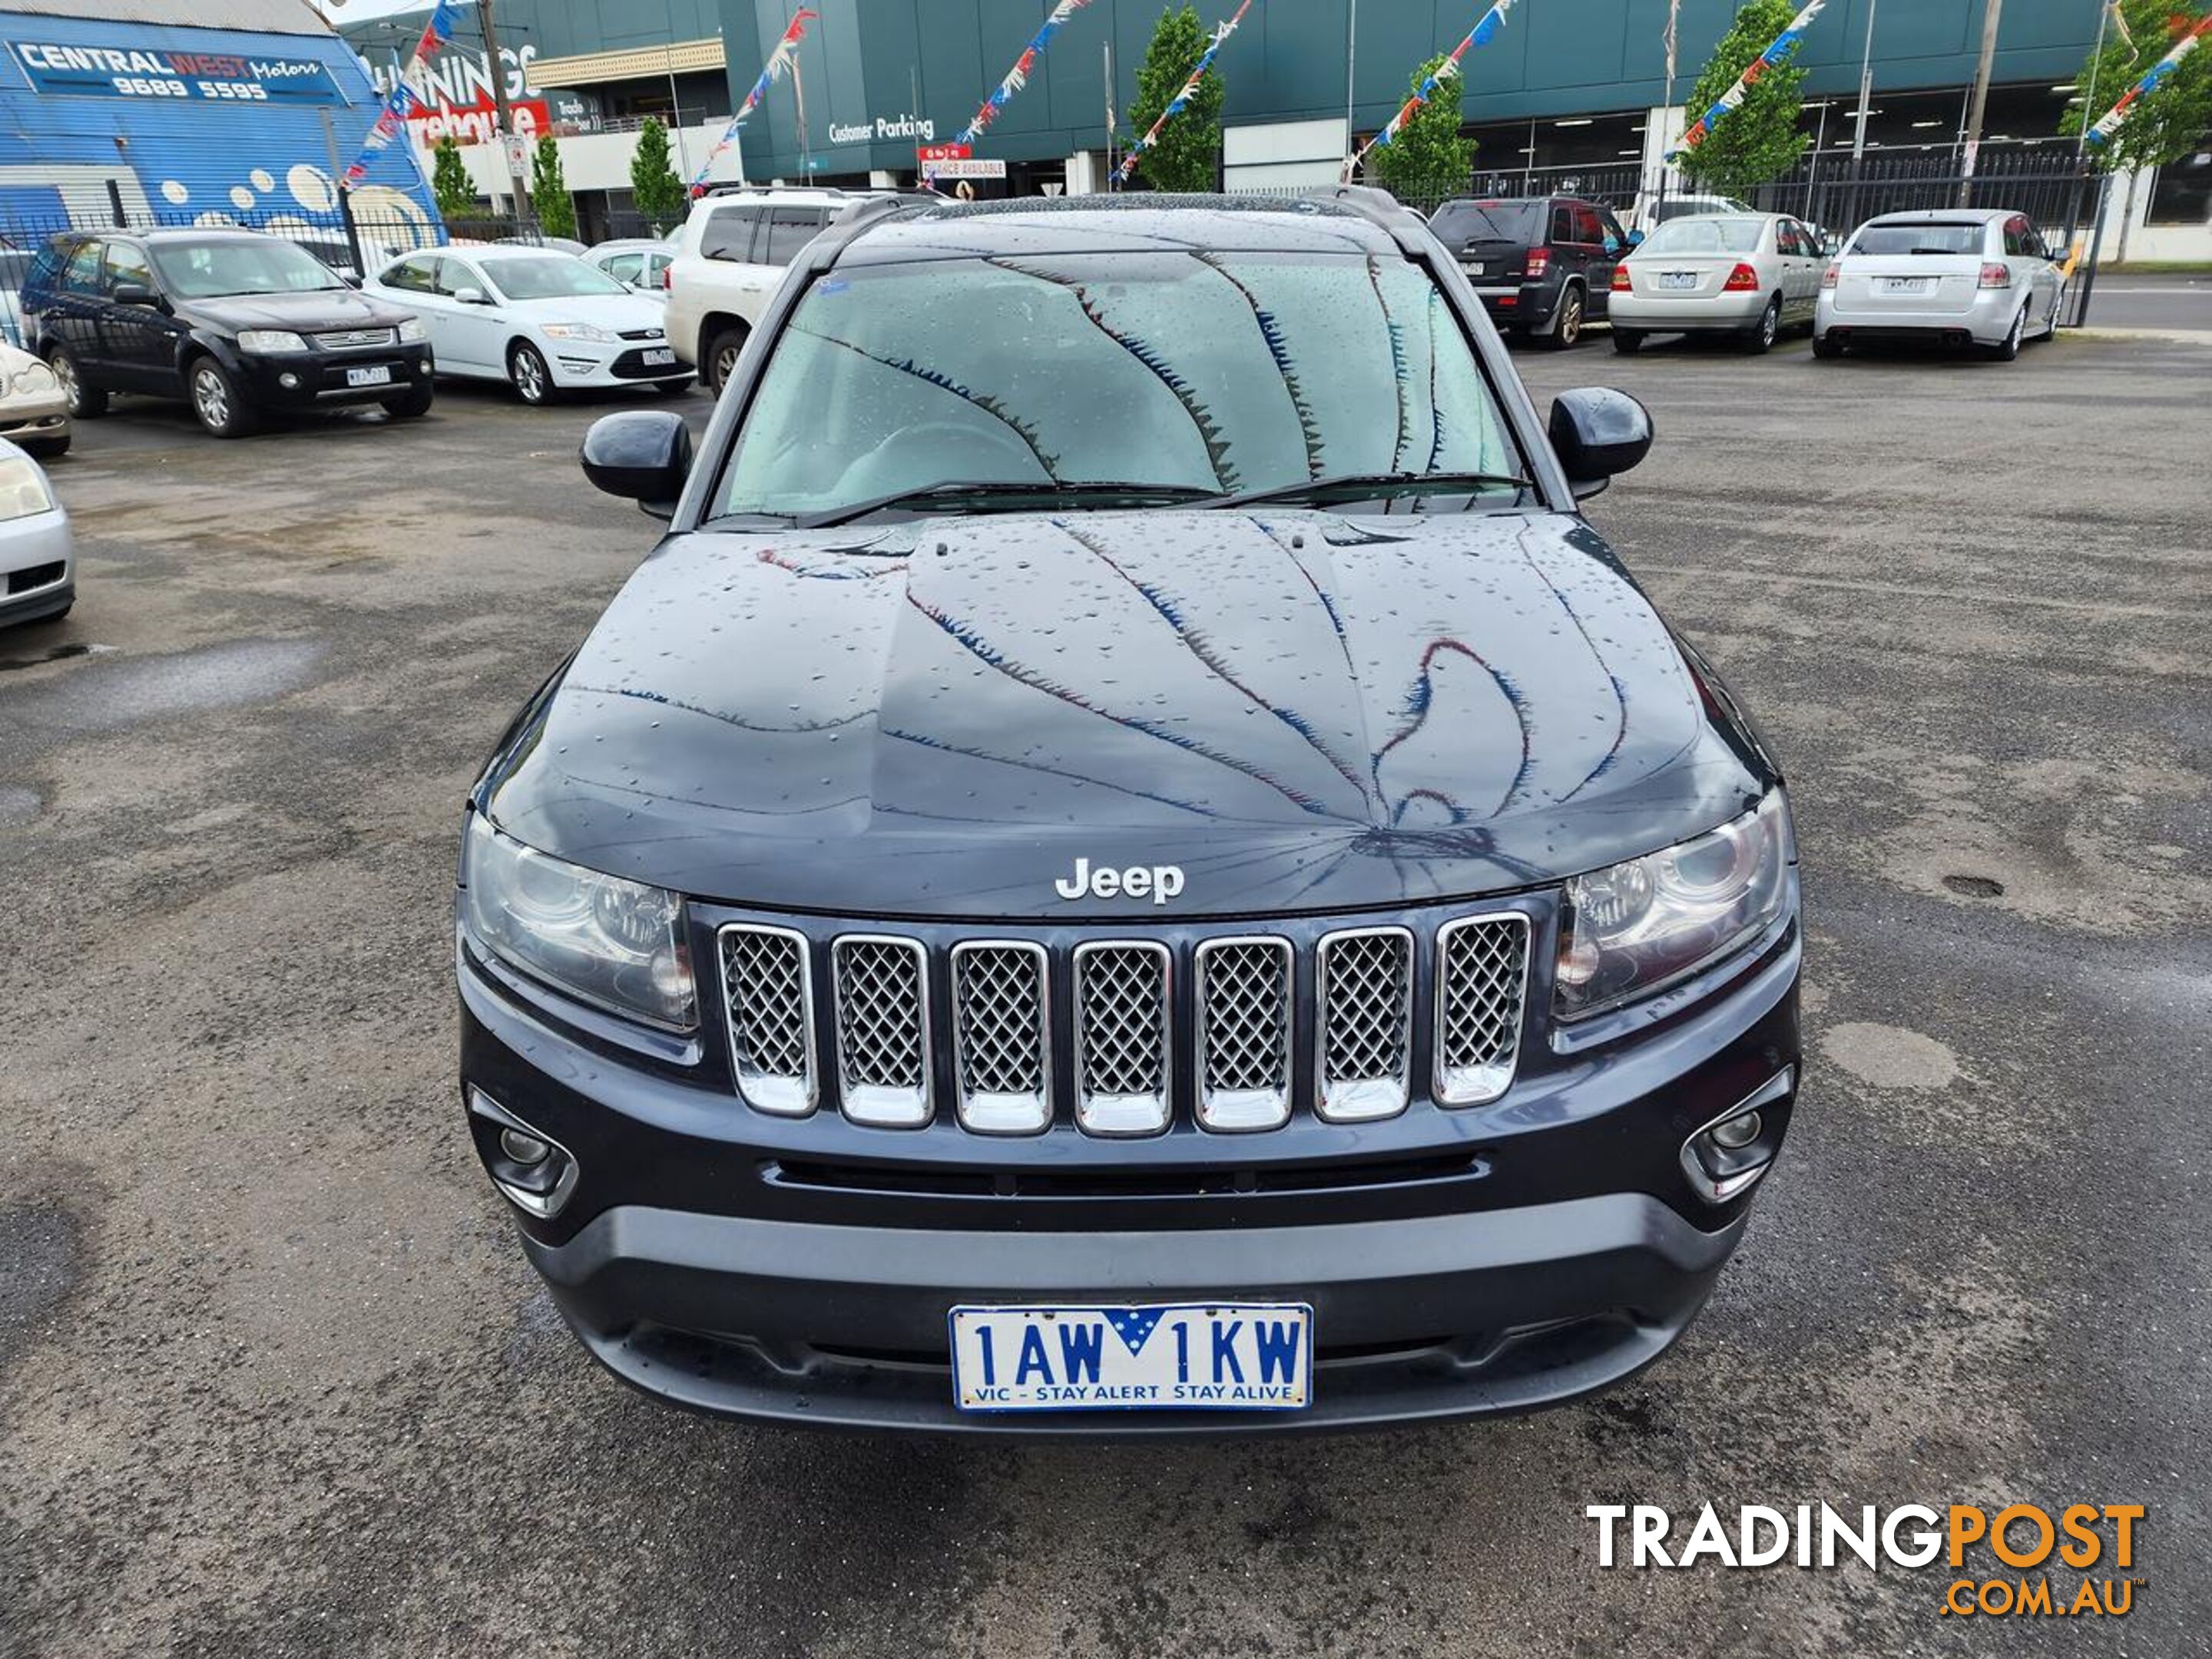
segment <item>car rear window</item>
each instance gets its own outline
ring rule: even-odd
[[[1765,222],[1758,219],[1679,218],[1658,225],[1643,245],[1642,252],[1683,255],[1702,253],[1741,253],[1753,252],[1758,246]]]
[[[1856,255],[1891,256],[1935,256],[1980,255],[1984,246],[1985,225],[1978,222],[1908,224],[1872,224],[1862,228],[1847,252]]]
[[[1534,240],[1532,230],[1546,204],[1541,200],[1448,203],[1439,209],[1431,224],[1434,234],[1448,245],[1480,240],[1498,240],[1525,244]]]

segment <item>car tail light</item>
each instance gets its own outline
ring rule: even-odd
[[[2012,284],[2012,273],[2009,265],[2003,263],[1991,262],[1982,265],[1978,286],[1984,289],[2009,288]]]
[[[1840,265],[1836,264],[1830,264],[1825,270],[1822,278],[1821,286],[1826,289],[1834,289],[1838,288],[1840,277]]]
[[[1530,250],[1527,256],[1526,276],[1531,279],[1540,278],[1545,275],[1548,268],[1551,255],[1548,247],[1537,247]]]
[[[672,291],[672,263],[663,267],[662,275],[662,286],[665,291]]]
[[[1625,263],[1615,266],[1612,276],[1611,289],[1617,292],[1627,292],[1632,290],[1632,283],[1629,270]]]
[[[1738,262],[1724,283],[1724,289],[1728,291],[1746,291],[1756,289],[1759,285],[1759,276],[1754,268],[1747,263]]]

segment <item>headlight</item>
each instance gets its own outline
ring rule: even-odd
[[[1555,981],[1554,1012],[1563,1020],[1579,1018],[1657,990],[1731,954],[1775,921],[1788,900],[1794,844],[1786,800],[1778,787],[1754,811],[1707,835],[1568,882]]]
[[[52,510],[54,504],[47,483],[39,466],[24,456],[12,456],[0,459],[0,521],[8,521]]]
[[[10,389],[17,395],[27,397],[50,393],[58,389],[58,382],[50,369],[41,362],[27,367],[15,374],[9,381]]]
[[[398,325],[397,337],[399,342],[404,343],[420,343],[427,337],[426,325],[419,317],[410,315],[404,319]]]
[[[240,350],[250,353],[301,352],[308,349],[307,343],[300,334],[288,331],[253,329],[241,331],[236,339]]]
[[[558,339],[573,339],[601,343],[612,343],[618,337],[609,331],[597,325],[586,323],[571,324],[548,324],[541,325],[542,331],[548,337]]]
[[[470,934],[482,948],[507,963],[585,1001],[664,1028],[686,1030],[696,1024],[696,1007],[683,901],[663,890],[592,872],[547,856],[495,830],[481,812],[471,817],[463,863],[462,915]]]

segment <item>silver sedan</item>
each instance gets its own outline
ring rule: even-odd
[[[1743,213],[1680,217],[1662,222],[1614,269],[1609,308],[1615,350],[1632,353],[1654,332],[1733,334],[1753,350],[1767,351],[1784,327],[1813,324],[1825,260],[1815,233],[1789,215]]]
[[[75,571],[70,522],[41,467],[13,444],[0,438],[0,624],[57,619],[67,614],[75,599]]]

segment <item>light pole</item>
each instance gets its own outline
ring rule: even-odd
[[[1863,157],[1871,91],[1871,49],[1878,0],[1869,0],[1853,146],[1854,173],[1855,178]]]
[[[2002,15],[2002,0],[1984,0],[1984,25],[1975,82],[1972,88],[1957,206],[1963,210],[1970,205],[1972,180],[1983,127]]]
[[[1347,156],[1355,155],[1354,133],[1356,76],[1356,37],[1358,0],[1348,0],[1346,45],[1346,146]]]
[[[507,94],[494,13],[494,0],[478,0],[479,21],[483,37],[495,111],[495,125],[507,162],[514,213],[519,225],[528,209],[528,198],[519,151],[507,144],[512,131],[510,107]]]

